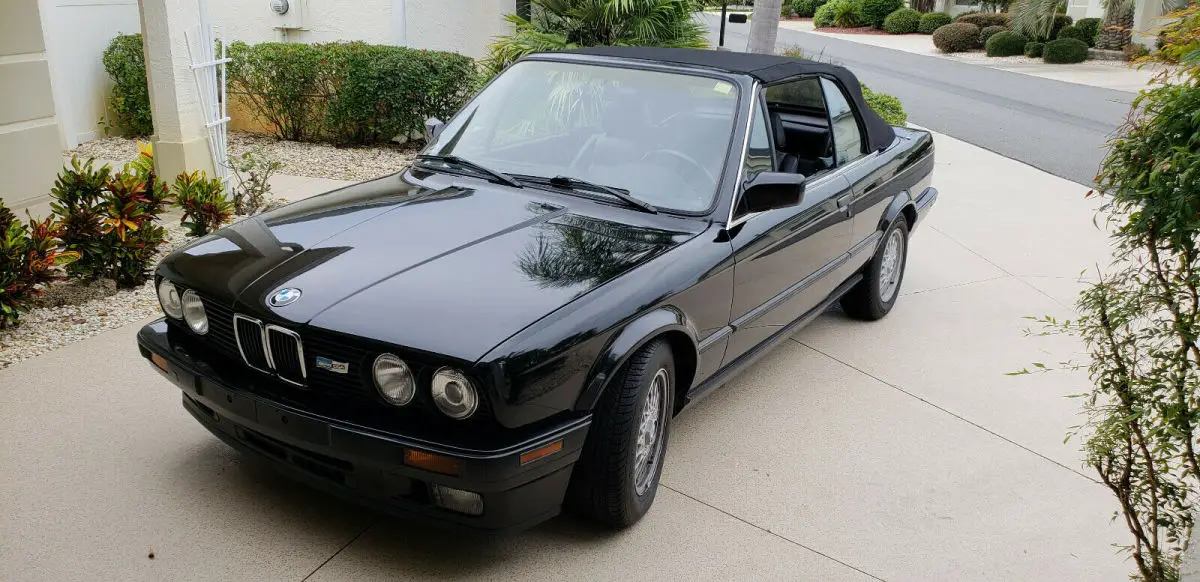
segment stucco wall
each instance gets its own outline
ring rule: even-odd
[[[55,112],[49,66],[46,57],[38,0],[0,0],[0,174],[4,179],[0,186],[0,197],[9,205],[44,195],[48,192],[62,161],[60,132]]]
[[[407,24],[407,45],[415,47],[458,52],[477,59],[486,57],[488,47],[496,36],[508,33],[511,27],[504,19],[505,14],[514,13],[516,8],[515,0],[407,0],[405,12]]]
[[[101,62],[103,51],[117,34],[139,33],[141,27],[137,0],[40,0],[40,4],[47,48],[55,93],[58,97],[57,107],[65,145],[71,147],[95,138],[103,132],[98,123],[106,113],[106,102],[112,83]]]
[[[211,17],[229,39],[253,43],[266,41],[323,42],[342,40],[360,40],[372,43],[405,45],[420,48],[458,52],[476,58],[484,58],[493,37],[507,32],[509,28],[503,19],[504,15],[515,11],[516,0],[290,0],[289,14],[281,16],[271,11],[269,0],[208,0]],[[276,27],[299,25],[300,30],[290,30],[285,33]]]
[[[290,7],[288,15],[281,16],[274,13],[268,0],[208,0],[209,12],[214,24],[219,25],[227,38],[252,43],[285,40],[275,27],[299,21],[305,30],[289,32],[286,40],[307,43],[343,40],[360,40],[372,43],[389,43],[393,40],[392,17],[393,0],[289,0]]]

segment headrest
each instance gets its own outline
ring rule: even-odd
[[[787,148],[787,140],[786,133],[780,114],[772,110],[769,114],[770,124],[775,137],[775,148],[781,150]]]

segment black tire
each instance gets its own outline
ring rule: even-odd
[[[841,305],[845,313],[852,318],[869,321],[879,320],[889,313],[899,296],[907,263],[908,237],[908,227],[905,219],[901,217],[893,222],[885,232],[875,254],[864,268],[864,279],[841,298]],[[900,246],[898,271],[895,275],[895,282],[889,297],[884,298],[883,267],[889,240],[894,236],[898,236]]]
[[[623,528],[633,525],[643,517],[654,501],[665,457],[674,403],[675,369],[672,353],[667,341],[659,339],[649,343],[634,354],[598,403],[588,437],[579,460],[573,470],[568,502],[577,513],[610,527]],[[640,491],[635,482],[635,468],[639,434],[644,410],[648,403],[647,397],[660,371],[665,371],[665,386],[660,387],[662,394],[658,426],[662,426],[652,451],[648,453],[647,461],[653,461],[641,482],[645,488]]]

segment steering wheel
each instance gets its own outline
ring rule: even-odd
[[[667,156],[684,162],[689,165],[710,180],[711,184],[716,185],[717,179],[706,168],[689,155],[674,149],[657,149],[646,153],[642,158],[642,162],[654,156]],[[681,172],[679,173],[686,177],[688,174]]]

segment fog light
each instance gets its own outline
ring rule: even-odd
[[[432,487],[432,497],[435,505],[448,510],[469,515],[477,516],[483,514],[483,500],[480,494],[435,484]]]

